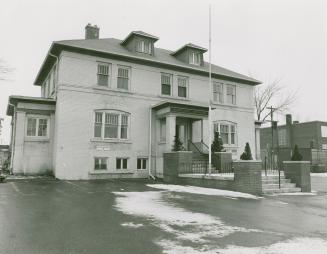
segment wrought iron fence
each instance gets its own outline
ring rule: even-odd
[[[193,160],[192,163],[185,163],[180,165],[179,172],[181,174],[205,174],[203,175],[209,174],[209,164],[207,160]],[[211,174],[232,174],[234,173],[233,166],[232,162],[225,162],[227,163],[222,163],[219,168],[214,168],[216,167],[211,166]]]

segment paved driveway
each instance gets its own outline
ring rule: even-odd
[[[261,198],[239,194],[217,191],[210,191],[200,188],[184,188],[183,186],[153,185],[143,181],[102,181],[90,182],[82,181],[24,180],[0,184],[0,253],[34,254],[39,253],[93,253],[115,253],[178,253],[285,253],[327,253],[327,190],[327,178],[315,178],[312,189],[319,188],[317,195],[292,196],[273,196]]]

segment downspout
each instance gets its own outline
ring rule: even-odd
[[[10,168],[10,174],[13,174],[13,162],[15,147],[16,131],[16,109],[14,104],[8,103],[8,105],[12,106],[14,110],[12,131],[12,135],[11,140],[12,138],[11,151]]]
[[[151,171],[152,153],[152,109],[150,106],[149,111],[149,152],[148,150],[149,156],[148,154],[149,160],[149,167],[148,171],[149,177],[151,177],[154,181],[155,179],[156,178],[152,175]]]
[[[58,70],[59,66],[58,62],[59,64],[59,58],[55,55],[54,55],[49,52],[48,54],[52,57],[54,57],[56,60],[56,65],[55,63],[56,67],[55,80],[56,82],[55,87],[56,85],[55,90],[55,96],[57,96],[58,84],[58,75],[59,71]]]

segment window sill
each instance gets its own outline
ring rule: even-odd
[[[233,107],[237,107],[237,105],[235,104],[221,103],[217,102],[210,100],[212,101],[210,101],[212,105],[226,106]]]
[[[117,88],[113,88],[105,86],[95,85],[97,86],[93,86],[93,89],[96,90],[109,91],[121,93],[128,94],[134,94],[129,90],[121,89]]]
[[[46,137],[42,138],[43,137],[25,137],[24,141],[29,142],[50,142],[50,138]]]
[[[158,95],[159,98],[164,98],[177,100],[188,101],[192,101],[188,98],[182,97],[178,97],[166,95]]]
[[[102,171],[98,170],[100,171],[92,171],[88,173],[91,175],[107,174],[133,174],[137,171],[127,170],[100,170]]]
[[[127,140],[111,139],[98,139],[94,138],[90,140],[91,142],[104,143],[119,143],[128,144],[132,144],[132,141],[131,140]]]

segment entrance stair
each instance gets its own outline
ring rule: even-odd
[[[290,193],[301,192],[301,188],[296,187],[296,186],[293,182],[292,184],[290,179],[286,179],[282,173],[281,171],[280,184],[280,189],[279,186],[279,179],[278,175],[271,175],[265,176],[263,173],[262,178],[262,186],[263,194],[267,195],[271,194],[284,193]]]

